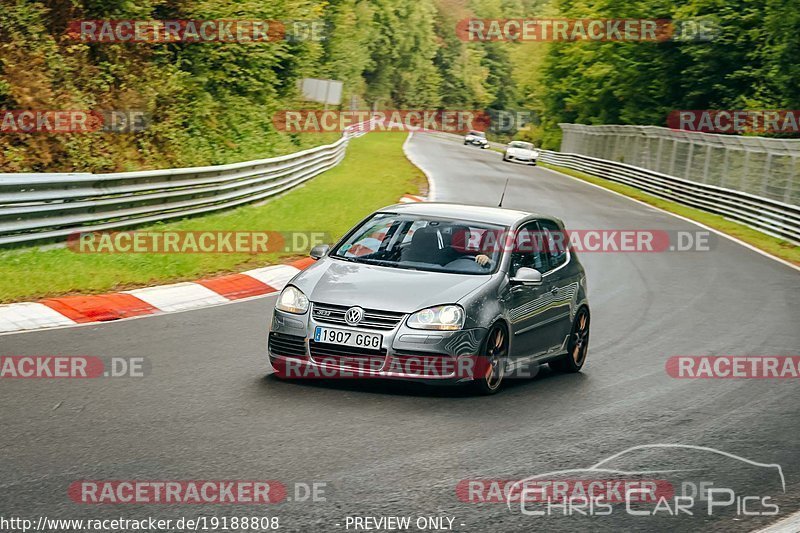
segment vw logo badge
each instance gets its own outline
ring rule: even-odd
[[[347,324],[353,326],[358,325],[362,320],[364,316],[364,310],[359,307],[351,307],[345,312],[344,319]]]

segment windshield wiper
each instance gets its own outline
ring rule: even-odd
[[[370,264],[376,264],[387,263],[381,260],[364,258],[334,255],[330,257],[342,260],[355,263]]]
[[[392,261],[375,259],[351,257],[339,256],[332,256],[332,257],[350,262],[380,266],[384,266],[403,269],[419,271],[419,268],[400,264]]]
[[[354,259],[356,258],[337,255],[331,255],[330,257],[341,260],[351,262],[359,262]]]
[[[394,262],[386,260],[372,259],[367,258],[363,258],[359,261],[368,264],[372,264],[382,266],[390,265],[391,266],[397,265]]]

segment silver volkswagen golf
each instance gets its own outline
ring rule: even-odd
[[[310,251],[317,262],[294,277],[281,292],[276,304],[268,340],[269,359],[278,377],[369,377],[422,380],[426,382],[469,383],[483,394],[497,393],[504,378],[545,363],[560,372],[579,372],[585,363],[588,349],[590,315],[584,269],[568,243],[562,222],[554,218],[510,209],[439,203],[396,204],[370,215],[333,246],[321,245]]]

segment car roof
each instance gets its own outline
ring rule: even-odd
[[[553,219],[553,217],[524,211],[495,207],[439,202],[415,202],[391,205],[379,210],[381,212],[393,212],[405,214],[459,219],[507,226],[511,226],[520,221],[530,217]]]

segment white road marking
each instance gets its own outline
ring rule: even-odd
[[[428,182],[428,187],[427,202],[433,202],[437,201],[436,186],[431,172],[427,170],[420,164],[412,159],[408,146],[413,138],[414,132],[412,131],[408,135],[406,140],[403,145],[403,150],[406,157],[412,164],[421,170],[426,177]]]
[[[800,532],[800,512],[797,512],[778,522],[766,528],[760,529],[755,533],[796,533]]]

